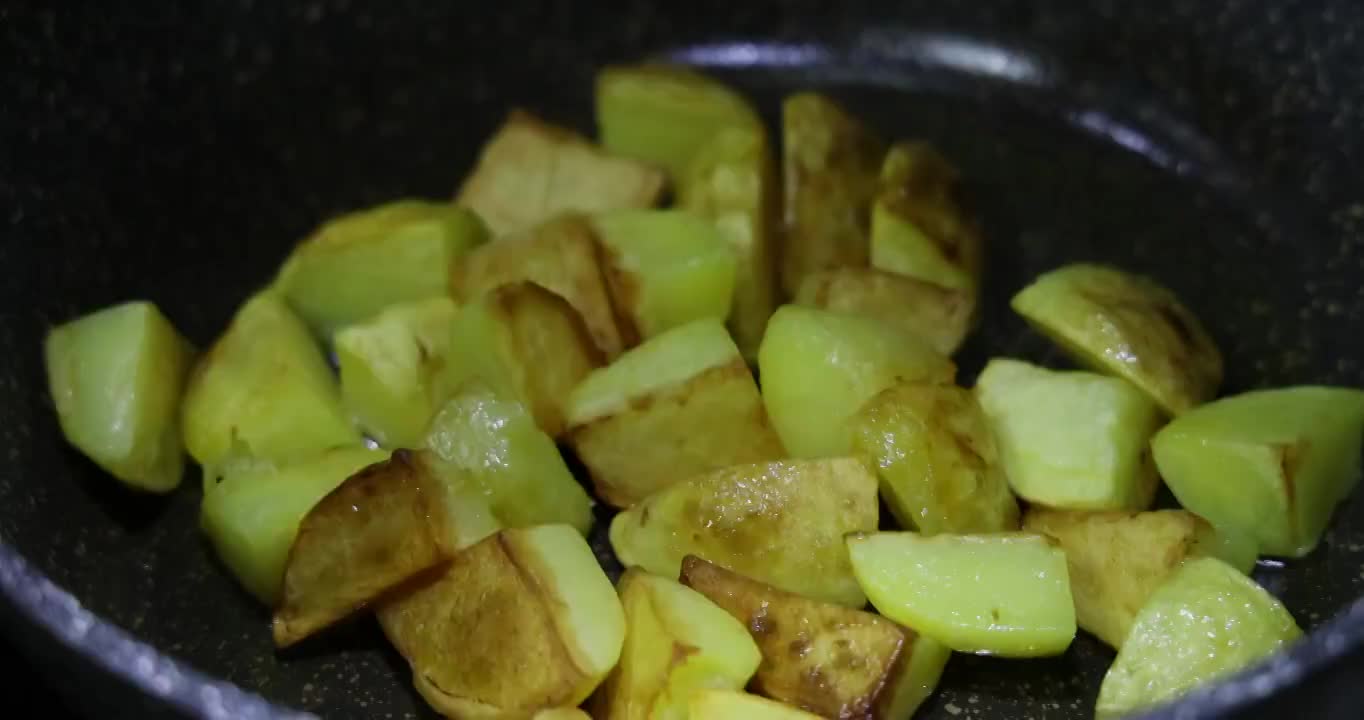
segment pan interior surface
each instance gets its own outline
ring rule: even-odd
[[[166,499],[128,495],[63,442],[42,385],[38,341],[46,327],[90,309],[134,296],[152,299],[199,345],[207,345],[248,292],[265,283],[292,243],[329,214],[404,195],[445,196],[455,187],[481,142],[511,106],[521,106],[590,132],[592,64],[573,65],[555,77],[508,70],[493,83],[477,68],[398,68],[371,83],[333,88],[311,80],[307,49],[291,48],[290,65],[268,54],[242,69],[204,79],[220,96],[180,93],[155,117],[123,112],[117,93],[137,90],[119,85],[72,96],[75,110],[107,113],[103,127],[64,132],[84,159],[67,152],[42,169],[41,140],[20,161],[57,193],[12,188],[25,248],[5,247],[0,258],[34,270],[21,288],[4,289],[6,374],[17,399],[0,412],[12,466],[28,470],[0,476],[0,504],[23,508],[7,514],[0,536],[92,611],[195,667],[286,705],[330,717],[435,717],[411,689],[406,665],[387,645],[371,620],[362,620],[279,656],[272,648],[266,614],[220,567],[199,535],[197,478]],[[1305,382],[1364,386],[1358,339],[1346,330],[1364,321],[1358,268],[1333,267],[1337,247],[1308,239],[1316,229],[1282,196],[1262,187],[1196,131],[1141,95],[1077,75],[1038,52],[956,34],[874,32],[844,46],[739,42],[674,48],[662,55],[713,73],[751,95],[772,120],[783,94],[809,88],[828,91],[888,138],[929,139],[960,166],[988,248],[982,323],[959,357],[965,383],[994,355],[1010,355],[1060,367],[1066,360],[1008,310],[1007,299],[1037,274],[1071,260],[1105,262],[1153,276],[1172,288],[1204,320],[1228,360],[1224,392]],[[920,718],[1088,718],[1112,652],[1082,633],[1064,656],[1028,662],[956,655]],[[1344,504],[1318,550],[1298,561],[1260,564],[1255,578],[1283,600],[1306,631],[1328,622],[1364,592],[1364,500]],[[285,122],[278,112],[296,105],[315,123]],[[593,540],[600,555],[609,556],[601,515]]]

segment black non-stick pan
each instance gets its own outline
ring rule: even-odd
[[[1063,360],[1008,312],[1005,299],[1037,272],[1071,260],[1108,261],[1152,275],[1174,288],[1211,328],[1228,361],[1227,391],[1301,382],[1364,385],[1364,15],[1358,3],[1159,0],[1141,3],[998,0],[867,3],[767,2],[491,3],[215,0],[183,3],[29,2],[0,6],[0,457],[0,595],[6,632],[31,672],[59,694],[22,693],[103,717],[281,718],[297,709],[333,718],[431,718],[371,621],[360,621],[283,656],[273,651],[265,614],[216,563],[197,530],[197,481],[162,499],[128,493],[65,444],[58,431],[41,368],[40,339],[49,325],[115,301],[149,297],[200,345],[209,342],[248,292],[266,281],[291,244],[331,214],[405,195],[449,196],[485,136],[514,104],[590,132],[591,75],[603,63],[662,56],[703,67],[745,89],[771,112],[783,92],[812,87],[828,90],[890,136],[929,138],[963,168],[990,245],[983,326],[960,357],[966,382],[990,354],[1010,353],[1053,364]],[[1364,717],[1364,496],[1343,505],[1321,547],[1301,560],[1262,563],[1255,575],[1312,634],[1288,654],[1190,699],[1161,717]],[[1087,718],[1111,652],[1083,633],[1064,657],[1029,662],[956,656],[922,718]]]

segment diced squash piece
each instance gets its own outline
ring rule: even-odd
[[[926,536],[945,532],[963,534],[1017,530],[1020,512],[1001,466],[991,428],[970,391],[951,385],[898,383],[874,396],[852,419],[854,447],[877,465],[882,496],[899,523]]]
[[[598,565],[590,547],[576,530],[566,525],[547,525],[533,528],[503,530],[455,555],[442,575],[379,606],[377,614],[387,637],[411,666],[417,691],[439,712],[453,718],[515,718],[532,716],[539,710],[573,706],[585,700],[618,662],[626,630],[624,615],[613,585]]]
[[[877,190],[878,169],[885,151],[885,144],[849,113],[825,96],[806,91],[786,98],[782,105],[784,212],[784,241],[781,280],[787,296],[795,296],[807,273],[844,266],[859,267],[868,265],[870,205]]]
[[[500,286],[521,281],[533,282],[564,298],[580,315],[597,346],[608,361],[636,342],[632,325],[620,321],[612,305],[603,266],[602,251],[589,222],[583,217],[567,214],[512,236],[505,237],[470,254],[458,267],[452,283],[456,300],[463,304],[475,303],[486,293]]]
[[[700,319],[715,319],[723,322],[729,315],[734,288],[736,261],[735,254],[715,226],[698,216],[682,210],[625,210],[599,214],[592,219],[592,224],[605,251],[606,273],[615,308],[632,322],[639,338],[649,338],[669,329]]]
[[[1096,712],[1097,720],[1114,720],[1175,699],[1193,689],[1247,667],[1290,644],[1302,633],[1281,603],[1239,572],[1217,559],[1205,558],[1186,563],[1152,595],[1138,614],[1126,642],[1105,677],[1098,698]]]
[[[960,347],[969,331],[974,301],[965,291],[943,287],[929,282],[872,268],[837,268],[808,274],[793,300],[794,304],[843,313],[861,315],[896,326],[919,337],[941,354],[950,355]]]
[[[165,493],[178,486],[184,471],[184,451],[180,435],[179,402],[194,355],[193,348],[151,302],[136,301],[105,308],[49,330],[43,347],[49,388],[63,433],[70,443],[112,475],[134,489]]]
[[[1187,412],[1161,430],[1152,441],[1156,464],[1172,491],[1184,506],[1215,524],[1253,537],[1261,553],[1284,556],[1303,556],[1316,546],[1336,505],[1350,493],[1360,478],[1361,438],[1364,434],[1364,390],[1349,388],[1302,386],[1250,392],[1225,398]]]
[[[604,720],[648,720],[652,718],[687,718],[687,703],[693,691],[702,688],[743,689],[763,658],[744,625],[705,596],[672,580],[629,568],[617,586],[626,619],[626,639],[619,664],[603,684],[593,702],[595,713]]]
[[[447,297],[435,298],[392,306],[368,321],[349,326],[336,333],[333,343],[337,360],[343,405],[356,424],[381,445],[391,448],[420,448],[426,428],[445,396],[448,387],[443,380],[450,337],[450,325],[456,313],[454,302]]]
[[[562,434],[566,426],[563,409],[571,390],[590,372],[603,364],[602,356],[578,313],[563,298],[529,281],[501,285],[460,309],[452,324],[446,385],[456,389],[472,379],[482,381],[501,396],[516,399],[532,413],[538,426],[553,438]]]
[[[706,689],[695,692],[691,697],[689,704],[689,717],[708,720],[815,720],[820,717],[802,710],[754,695],[732,690]]]
[[[595,212],[622,208],[651,207],[660,199],[666,181],[663,172],[635,160],[609,155],[572,130],[553,125],[523,111],[514,109],[482,149],[476,165],[457,193],[455,202],[475,210],[496,236],[531,228],[565,212]]]
[[[1168,413],[1177,415],[1214,397],[1223,377],[1222,355],[1199,320],[1169,290],[1150,279],[1101,265],[1071,264],[1044,274],[1010,300],[1013,309],[1083,364],[1128,380],[1147,394]]]
[[[561,707],[538,711],[533,716],[532,720],[593,720],[587,713],[580,709],[575,707]]]
[[[955,365],[920,339],[895,326],[864,317],[787,304],[773,314],[759,352],[759,372],[764,403],[771,421],[787,451],[794,457],[828,457],[846,454],[851,450],[851,433],[848,421],[871,397],[898,381],[951,384],[955,376]]]
[[[445,202],[404,200],[349,214],[330,220],[302,242],[282,266],[274,286],[319,338],[330,339],[339,328],[369,319],[390,305],[448,296],[451,270],[467,251],[486,242],[487,232],[480,220],[468,210]]]
[[[560,523],[567,524],[585,534],[592,524],[592,501],[570,472],[552,439],[538,428],[526,408],[514,400],[500,396],[481,383],[473,382],[460,388],[431,422],[426,445],[434,454],[433,471],[442,476],[454,475],[452,482],[470,482],[484,495],[496,518],[502,525],[514,528]]]
[[[713,222],[735,253],[737,260],[734,294],[729,323],[731,333],[746,358],[753,363],[767,323],[777,304],[777,244],[779,191],[774,157],[764,128],[730,128],[718,133],[698,152],[676,190],[679,206]]]
[[[270,461],[310,456],[328,448],[360,443],[360,437],[343,410],[338,384],[320,350],[302,323],[274,293],[264,292],[249,299],[237,313],[227,330],[200,359],[189,377],[181,409],[183,440],[190,455],[203,466],[207,480],[216,477],[226,459],[243,446],[249,455]]]
[[[568,404],[569,440],[591,475],[599,497],[615,507],[627,507],[654,492],[697,474],[726,466],[778,459],[784,455],[781,444],[771,427],[754,379],[724,327],[714,320],[700,320],[668,331],[623,354],[616,362],[587,376],[571,395]]]
[[[623,565],[640,567],[658,575],[677,577],[686,555],[694,555],[787,591],[852,607],[861,607],[866,600],[852,574],[842,539],[847,533],[875,530],[878,519],[875,477],[863,462],[850,457],[818,460],[786,461],[731,467],[700,475],[662,490],[613,518],[609,541]]]
[[[1002,464],[1014,492],[1025,500],[1055,508],[1082,510],[1142,510],[1149,506],[1159,483],[1148,449],[1148,441],[1163,419],[1160,411],[1145,394],[1124,380],[1081,371],[1052,371],[1010,358],[992,359],[977,380],[976,395],[994,431]]]
[[[1067,649],[1077,630],[1064,552],[1042,536],[1022,532],[984,535],[942,535],[926,538],[911,532],[889,532],[850,536],[847,540],[852,566],[860,584],[878,612],[933,639],[956,651],[1014,657],[1056,656]]]
[[[750,688],[765,696],[826,716],[895,719],[909,718],[935,687],[950,653],[945,647],[872,613],[794,595],[693,556],[685,558],[682,569],[682,582],[709,598],[743,624],[751,634],[763,656]]]
[[[233,463],[222,480],[206,488],[201,507],[201,525],[226,566],[251,593],[271,607],[276,604],[289,553],[303,518],[320,500],[361,468],[385,460],[387,452],[356,446],[325,451],[318,455],[284,464],[261,461]]]

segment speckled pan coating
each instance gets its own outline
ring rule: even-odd
[[[928,137],[963,166],[991,248],[984,323],[962,356],[967,380],[990,354],[1006,352],[1055,363],[1060,357],[1007,312],[1005,299],[1035,273],[1069,259],[1105,260],[1153,274],[1179,292],[1209,325],[1228,358],[1228,389],[1306,381],[1364,385],[1364,35],[1364,10],[1357,3],[1164,0],[1142,3],[1003,0],[966,3],[628,2],[607,14],[576,3],[498,2],[476,12],[457,3],[327,1],[296,3],[206,1],[183,3],[24,3],[0,9],[0,229],[0,453],[0,588],[21,611],[0,613],[10,629],[49,665],[114,668],[146,691],[169,693],[175,706],[208,717],[288,717],[204,676],[223,678],[276,702],[329,717],[431,717],[409,686],[403,664],[367,620],[278,657],[271,648],[266,615],[222,571],[197,533],[197,481],[168,498],[131,497],[62,443],[44,387],[39,349],[45,327],[101,305],[138,296],[155,300],[189,337],[207,344],[247,292],[264,283],[291,243],[331,213],[407,194],[446,196],[470,164],[479,143],[514,103],[589,130],[593,67],[674,49],[752,91],[770,115],[782,91],[807,86],[830,87],[886,134]],[[1212,717],[1249,694],[1280,693],[1262,712],[1359,718],[1361,654],[1338,658],[1364,643],[1364,605],[1328,624],[1364,592],[1364,499],[1345,506],[1320,549],[1308,558],[1257,574],[1315,634],[1299,651],[1238,683],[1212,690],[1167,717]],[[1063,658],[1031,662],[956,657],[925,718],[1087,718],[1110,653],[1085,636]],[[115,693],[121,683],[84,675],[76,703],[118,716],[152,717],[152,701]],[[34,613],[86,656],[79,660],[28,620]],[[98,617],[203,672],[204,677],[133,642]],[[1331,660],[1355,668],[1298,681]],[[56,586],[67,588],[93,615],[80,610]]]

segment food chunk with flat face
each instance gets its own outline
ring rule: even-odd
[[[704,718],[708,720],[815,720],[818,716],[784,704],[746,693],[732,690],[707,689],[694,692],[689,703],[689,717],[694,718]]]
[[[651,207],[659,200],[665,185],[664,173],[640,161],[609,155],[572,130],[550,124],[522,110],[513,111],[484,146],[476,165],[456,194],[455,203],[473,209],[496,236],[529,229],[565,212],[595,212],[615,209]]]
[[[1159,409],[1136,387],[1121,379],[1081,371],[1054,371],[1006,358],[992,359],[978,378],[975,394],[996,436],[1000,458],[1012,489],[1020,498],[1049,507],[1079,510],[1141,510],[1149,507],[1159,482],[1149,455],[1148,441],[1163,419]]]
[[[44,343],[44,357],[50,392],[66,440],[129,487],[152,492],[167,492],[179,485],[184,469],[184,448],[181,441],[179,410],[181,394],[194,357],[193,349],[151,302],[139,301],[106,308],[50,329]]]
[[[1319,541],[1336,506],[1353,490],[1360,476],[1361,439],[1364,434],[1364,390],[1339,387],[1303,386],[1250,392],[1218,400],[1180,415],[1152,439],[1155,461],[1166,482],[1183,505],[1221,527],[1237,530],[1253,538],[1264,555],[1305,556]]]
[[[852,457],[820,460],[784,461],[731,467],[707,473],[665,488],[616,516],[610,528],[611,545],[624,566],[638,566],[658,575],[677,577],[685,556],[692,554],[793,593],[852,607],[861,607],[866,599],[853,576],[842,539],[846,533],[875,530],[878,519],[875,477],[863,462]]]
[[[874,462],[880,480],[881,494],[899,524],[928,536],[944,532],[962,534],[1017,530],[1019,511],[995,447],[994,434],[971,392],[955,386],[923,383],[898,383],[874,396],[851,420],[854,448]]]
[[[567,410],[568,439],[591,476],[600,498],[617,507],[626,507],[663,488],[697,474],[727,466],[778,459],[784,455],[780,441],[770,425],[755,381],[721,322],[711,318],[674,328],[623,354],[616,362],[587,376],[570,397]]]
[[[1105,266],[1081,263],[1069,265],[1043,274],[1010,301],[1014,310],[1085,365],[1126,379],[1146,393],[1169,414],[1178,415],[1214,397],[1224,374],[1221,354],[1199,319],[1168,290],[1151,279]]]
[[[438,712],[453,718],[514,718],[530,716],[543,709],[574,706],[585,700],[618,662],[625,634],[625,619],[613,585],[598,565],[589,545],[575,529],[560,524],[503,530],[455,555],[443,574],[380,605],[377,614],[385,634],[410,665],[417,690]]]
[[[709,598],[744,625],[763,654],[750,688],[761,694],[826,717],[907,718],[933,690],[951,652],[944,647],[873,613],[801,597],[749,578],[691,555],[683,561],[681,581]]]
[[[864,316],[899,327],[921,338],[941,354],[950,355],[960,347],[970,328],[974,302],[971,295],[962,290],[948,288],[907,276],[869,268],[840,268],[808,274],[792,302],[799,305]]]

